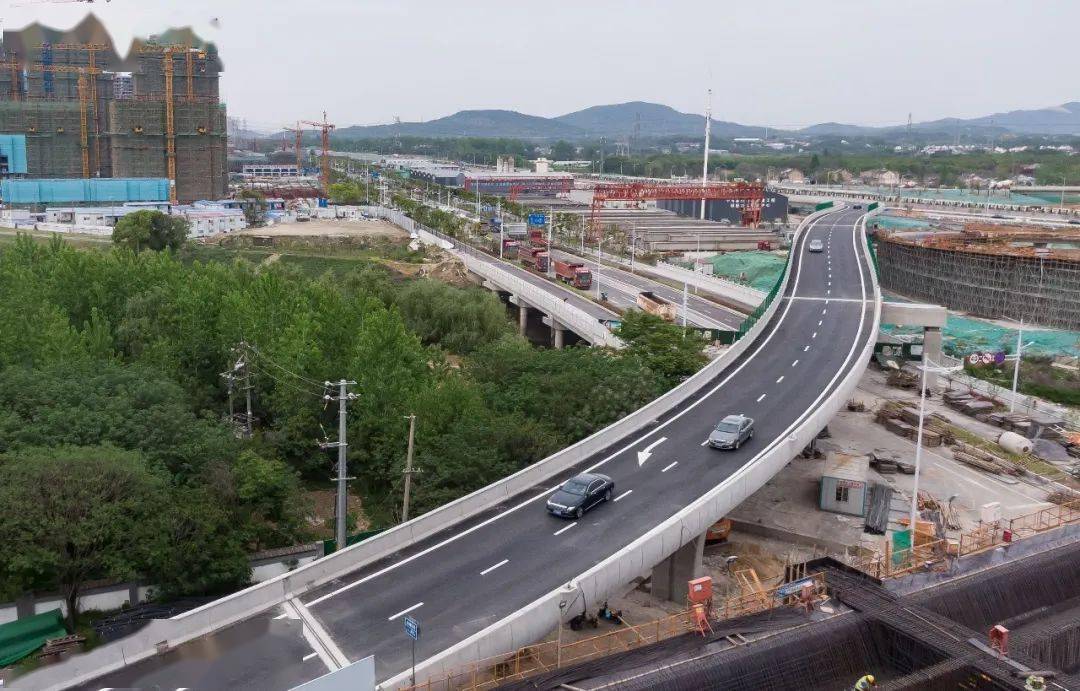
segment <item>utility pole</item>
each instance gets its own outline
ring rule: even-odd
[[[336,519],[335,539],[337,551],[346,547],[347,481],[352,478],[347,477],[347,443],[346,438],[347,402],[357,398],[356,394],[347,392],[348,386],[355,385],[355,381],[342,379],[337,382],[325,381],[324,385],[327,390],[331,390],[333,386],[337,386],[339,390],[337,397],[326,393],[323,397],[325,401],[337,400],[339,404],[339,429],[337,442],[325,442],[319,445],[322,449],[333,448],[338,448],[337,478]]]
[[[406,464],[404,472],[405,476],[403,498],[402,523],[408,522],[411,484],[413,474],[422,472],[418,469],[413,470],[414,435],[416,414],[411,414],[405,417],[409,420],[409,427],[408,446]]]
[[[707,186],[709,150],[710,145],[711,123],[711,87],[707,92],[707,103],[705,121],[704,157],[702,186],[704,191]],[[705,210],[706,200],[703,193],[701,204],[700,219],[705,220]]]
[[[602,295],[601,290],[601,262],[602,244],[603,234],[601,230],[597,240],[598,244],[597,253],[597,270],[596,274],[597,294],[597,299],[600,300]]]
[[[636,219],[632,226],[632,233],[630,253],[630,269],[631,273],[634,273],[635,269],[636,241]]]

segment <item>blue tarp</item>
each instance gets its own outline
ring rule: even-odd
[[[6,156],[8,163],[8,173],[21,174],[27,174],[26,136],[23,134],[0,134],[0,155]]]
[[[169,181],[164,178],[102,178],[98,179],[25,179],[0,181],[0,199],[9,204],[64,203],[119,203],[131,201],[168,201]]]

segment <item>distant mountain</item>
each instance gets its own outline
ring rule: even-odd
[[[581,129],[552,119],[529,115],[507,110],[464,110],[442,118],[424,122],[403,122],[399,124],[348,127],[337,130],[335,136],[350,138],[387,138],[397,136],[438,137],[506,137],[530,139],[577,139],[586,134]]]
[[[622,140],[637,133],[643,139],[678,136],[696,139],[704,135],[704,116],[684,113],[664,105],[640,101],[591,107],[552,118],[539,117],[508,110],[465,110],[432,121],[369,126],[356,126],[337,129],[335,136],[347,138],[388,138],[396,136],[437,137],[501,137],[540,140],[564,139],[574,141],[603,136],[613,140]],[[1071,102],[1056,107],[1028,110],[1019,110],[970,119],[949,118],[913,124],[912,128],[922,133],[942,133],[950,136],[959,130],[968,133],[1010,132],[1041,135],[1080,135],[1080,102]],[[904,130],[906,125],[875,127],[826,122],[789,132],[768,128],[770,135],[796,134],[809,137],[860,137],[890,135]],[[740,137],[764,137],[767,127],[713,120],[712,133],[716,139]]]
[[[666,105],[637,101],[618,104],[595,106],[554,118],[554,120],[571,125],[595,136],[607,135],[625,136],[639,131],[642,138],[677,136],[704,136],[704,115],[682,113]],[[763,136],[764,128],[723,121],[713,120],[712,131],[717,138]]]

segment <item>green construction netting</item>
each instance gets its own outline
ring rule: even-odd
[[[1017,330],[987,320],[950,313],[942,331],[943,349],[950,355],[961,357],[977,352],[1015,352]],[[1061,355],[1080,356],[1080,332],[1041,328],[1025,327],[1023,335],[1024,344],[1032,344],[1026,352],[1050,355]],[[881,330],[889,334],[921,336],[921,327],[899,327],[883,324]],[[885,294],[888,300],[905,302],[909,301],[892,294]]]
[[[67,632],[60,609],[55,609],[48,612],[27,617],[0,626],[0,667],[19,661],[43,646],[48,639],[66,636]]]
[[[928,228],[930,225],[928,221],[921,219],[899,217],[882,215],[877,215],[868,220],[868,227],[872,227],[876,226],[883,229],[892,230],[898,230],[920,228]]]
[[[716,255],[707,259],[713,266],[716,275],[746,283],[759,290],[767,292],[773,288],[783,271],[786,261],[785,255],[764,251],[741,251]]]
[[[913,188],[900,190],[901,197],[909,198],[936,199],[955,201],[978,204],[985,204],[988,200],[986,190],[980,193],[965,189],[948,188],[936,189]],[[989,197],[989,203],[998,203],[1022,205],[1042,205],[1046,203],[1046,199],[1016,191],[1007,192],[1003,191],[993,191]],[[867,189],[880,194],[893,195],[897,194],[895,188],[865,188],[853,187],[853,189]]]

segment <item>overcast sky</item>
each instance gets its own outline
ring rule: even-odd
[[[1076,49],[1080,4],[1075,0],[783,0],[759,1],[709,0],[121,0],[46,5],[44,0],[19,0],[3,11],[4,29],[18,29],[34,20],[63,29],[78,23],[92,6],[124,51],[133,36],[157,33],[167,27],[188,25],[219,46],[226,69],[221,88],[231,114],[267,130],[298,119],[317,119],[324,109],[338,126],[438,118],[461,109],[502,108],[550,117],[593,105],[636,100],[659,102],[687,112],[702,112],[706,85],[714,88],[714,118],[749,124],[791,128],[829,120],[868,125],[896,124],[950,116],[971,117],[1013,109],[1043,107],[1080,99],[1080,52]]]

